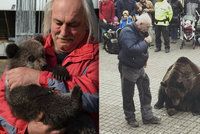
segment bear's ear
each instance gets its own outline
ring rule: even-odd
[[[78,109],[82,108],[82,92],[79,86],[75,86],[72,91],[71,94],[71,100],[73,107],[74,110],[78,110]]]
[[[5,51],[8,58],[13,58],[16,54],[18,52],[19,48],[15,43],[10,43],[12,44],[8,44],[6,47],[6,50]]]
[[[160,83],[162,85],[160,86],[167,87],[167,85],[165,81],[163,81]]]
[[[35,35],[34,35],[33,39],[39,42],[43,45],[44,45],[44,39],[42,35],[41,34],[37,34]]]
[[[76,99],[76,100],[81,98],[82,96],[82,92],[79,86],[77,84],[73,89],[72,94],[71,92],[71,97],[72,99]]]

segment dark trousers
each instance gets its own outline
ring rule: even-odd
[[[170,28],[170,35],[172,40],[176,40],[178,36],[178,30],[179,26],[177,25],[173,25],[175,24],[169,26]]]
[[[135,113],[134,115],[135,109],[134,100],[133,100],[135,84],[136,84],[139,92],[140,103],[142,116],[142,119],[149,119],[153,116],[151,104],[151,98],[152,100],[149,84],[149,79],[143,68],[139,69],[135,69],[125,66],[120,63],[119,64],[119,70],[121,78],[122,95],[123,103],[123,108],[126,120],[136,119],[135,118]]]
[[[156,41],[155,39],[156,43],[156,48],[161,49],[162,40],[161,39],[161,33],[163,36],[164,41],[165,49],[170,49],[170,44],[169,31],[168,26],[165,26],[155,25],[155,37]]]

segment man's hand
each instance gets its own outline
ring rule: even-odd
[[[7,78],[8,86],[11,88],[9,89],[13,89],[15,87],[24,85],[22,86],[25,86],[31,84],[35,84],[40,85],[39,83],[39,79],[40,71],[33,69],[25,67],[17,67],[19,68],[15,68],[7,71],[6,76],[6,80]]]
[[[149,34],[149,36],[143,39],[148,43],[151,43],[152,42],[152,38]]]
[[[51,127],[50,125],[46,125],[39,121],[42,119],[43,114],[42,113],[34,120],[29,122],[27,128],[27,133],[30,134],[63,134],[64,131],[62,130],[51,130],[50,131]]]
[[[36,121],[32,121],[28,123],[28,127],[27,130],[28,134],[61,134],[62,132],[58,130],[48,131],[50,127],[49,125],[45,125],[41,122]]]
[[[104,18],[103,21],[104,23],[108,23],[107,22]]]

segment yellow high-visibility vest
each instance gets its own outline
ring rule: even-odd
[[[155,8],[155,25],[159,25],[168,26],[170,21],[171,21],[173,15],[173,11],[171,5],[166,1],[168,0],[164,0],[161,2],[156,2],[155,5],[154,10]]]

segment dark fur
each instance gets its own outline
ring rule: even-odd
[[[158,100],[154,107],[158,109],[164,107],[164,103],[167,110],[168,115],[173,115],[177,113],[177,111],[191,111],[194,115],[199,114],[200,114],[200,77],[200,71],[198,67],[191,61],[187,58],[185,57],[181,57],[171,66],[170,66],[165,75],[161,83],[158,95]]]
[[[82,106],[82,92],[78,86],[73,89],[72,93],[68,93],[63,95],[54,93],[52,90],[45,88],[32,84],[32,85],[16,87],[10,91],[9,88],[6,88],[6,98],[11,108],[11,110],[16,117],[23,119],[28,122],[34,120],[40,116],[38,115],[42,115],[41,122],[42,122],[51,126],[50,130],[55,129],[64,129],[63,133],[75,134],[74,133],[92,134],[96,133],[92,122],[89,116],[81,110]],[[44,66],[46,67],[46,62],[45,60],[43,46],[38,42],[34,40],[28,40],[19,45],[19,48],[17,45],[13,44],[7,46],[6,50],[9,60],[9,69],[26,66],[34,69],[43,70]],[[12,48],[17,49],[14,52]],[[59,74],[56,76],[59,77]]]

